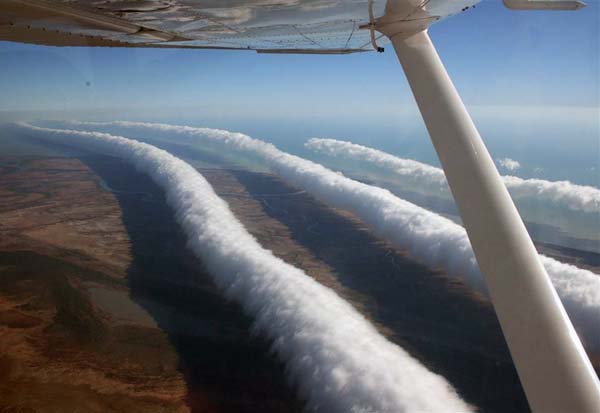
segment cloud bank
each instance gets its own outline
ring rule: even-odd
[[[273,145],[242,134],[222,130],[150,123],[122,122],[96,123],[69,122],[68,125],[84,128],[106,130],[130,136],[193,142],[252,157],[260,160],[274,172],[291,184],[306,191],[329,205],[350,211],[360,218],[377,234],[405,251],[413,258],[433,269],[444,268],[449,275],[462,279],[475,290],[487,294],[486,287],[475,258],[466,232],[463,227],[446,218],[397,197],[387,190],[355,181],[308,160],[280,151]],[[597,324],[600,317],[600,276],[589,271],[539,255],[569,315],[577,327],[583,328],[584,338],[590,344],[600,348],[600,330]]]
[[[254,318],[254,328],[272,341],[274,349],[287,366],[293,382],[307,401],[309,411],[346,413],[351,412],[464,412],[472,410],[442,377],[432,373],[403,350],[385,339],[348,303],[297,268],[286,263],[261,247],[229,210],[227,203],[218,197],[203,176],[191,166],[165,151],[141,142],[104,133],[40,128],[18,123],[14,128],[29,135],[69,145],[78,145],[117,156],[135,165],[137,169],[147,174],[166,191],[168,203],[176,213],[177,220],[187,234],[189,246],[205,265],[218,286],[226,295],[240,303],[246,312]]]
[[[368,147],[344,141],[329,139],[312,138],[304,145],[308,148],[332,157],[364,162],[377,167],[382,167],[391,171],[405,179],[412,186],[422,188],[431,192],[441,192],[449,195],[449,191],[443,170],[417,161],[402,158]],[[549,207],[548,202],[552,205],[578,212],[597,214],[600,213],[600,190],[590,186],[577,185],[567,181],[550,181],[539,179],[524,179],[513,176],[504,176],[503,179],[512,196],[516,198],[525,198],[539,203],[540,207]],[[507,158],[497,160],[502,166],[511,171],[518,169],[521,165],[512,159]]]

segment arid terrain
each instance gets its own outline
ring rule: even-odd
[[[269,344],[251,333],[251,322],[238,307],[221,296],[202,267],[202,263],[185,248],[185,239],[164,199],[162,191],[147,178],[116,158],[80,153],[75,157],[39,156],[4,156],[0,161],[0,369],[0,412],[286,412],[301,411],[303,405],[285,379],[285,368],[269,350]],[[332,209],[269,174],[218,168],[199,169],[257,240],[284,260],[300,268],[354,304],[386,336],[403,347],[431,369],[445,376],[466,400],[486,411],[527,411],[527,405],[493,310],[488,302],[461,284],[406,258],[405,253],[376,238],[359,220],[345,212]],[[546,245],[560,259],[585,261],[573,251]],[[587,266],[594,267],[594,260],[586,259]]]
[[[285,383],[282,365],[270,355],[267,343],[249,333],[250,322],[238,307],[221,298],[199,263],[185,248],[185,242],[160,192],[149,180],[115,159],[104,157],[88,157],[83,161],[71,158],[3,158],[0,179],[0,196],[3,200],[0,213],[0,412],[186,412],[248,411],[284,412],[300,410],[302,405]],[[110,192],[107,185],[91,168],[95,168],[123,191]]]

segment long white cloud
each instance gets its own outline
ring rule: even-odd
[[[448,412],[466,412],[472,409],[459,398],[445,379],[431,372],[399,347],[389,342],[348,303],[297,268],[286,263],[261,247],[229,210],[227,203],[218,197],[204,177],[188,164],[165,151],[145,143],[104,133],[40,128],[18,123],[14,128],[40,138],[72,145],[80,145],[116,155],[132,163],[165,190],[168,204],[175,210],[177,220],[187,234],[189,246],[205,265],[219,287],[226,295],[242,304],[246,312],[254,317],[256,329],[270,338],[277,353],[286,364],[301,394],[308,402],[308,410],[320,412]]]
[[[312,138],[304,145],[311,150],[334,157],[363,162],[376,167],[382,167],[402,177],[414,186],[435,192],[449,193],[447,183],[442,169],[416,161],[395,156],[379,150],[341,140]],[[539,203],[540,207],[548,207],[548,203],[575,211],[596,214],[600,213],[600,190],[590,186],[577,185],[567,181],[550,181],[539,179],[525,179],[509,175],[502,178],[514,198],[525,198]],[[517,169],[518,162],[506,158],[498,161],[511,170]]]
[[[486,288],[464,228],[441,216],[397,197],[387,190],[357,182],[311,161],[280,151],[273,145],[242,134],[223,130],[152,123],[128,122],[93,123],[89,122],[67,122],[71,126],[108,131],[137,137],[180,140],[220,147],[224,151],[234,152],[259,159],[272,170],[290,183],[305,190],[330,205],[351,211],[359,217],[378,235],[387,239],[397,246],[408,251],[409,255],[433,269],[445,268],[451,276],[462,278],[475,290],[486,293]],[[585,327],[585,338],[589,343],[600,347],[600,330],[596,324],[600,317],[600,276],[589,271],[539,255],[568,313],[578,326]]]

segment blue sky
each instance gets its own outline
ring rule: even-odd
[[[384,139],[395,142],[410,152],[409,136],[421,138],[425,132],[403,73],[391,47],[382,54],[369,53],[346,56],[262,55],[252,52],[76,48],[53,48],[0,42],[0,111],[53,110],[56,117],[167,119],[243,130],[268,138],[270,134],[303,138],[327,134],[381,146]],[[474,9],[434,25],[429,31],[451,76],[484,135],[503,157],[512,154],[498,142],[505,140],[514,144],[512,151],[531,157],[532,148],[522,143],[523,138],[537,143],[542,135],[547,141],[543,144],[557,147],[553,160],[567,153],[576,162],[583,155],[587,169],[598,163],[598,142],[600,4],[597,0],[590,0],[588,7],[577,12],[518,12],[505,9],[500,0],[485,0]],[[412,156],[435,162],[430,146],[413,151]],[[565,142],[580,142],[565,152]],[[588,174],[586,183],[595,177]]]
[[[251,52],[196,51],[66,48],[41,47],[0,43],[0,86],[5,97],[0,104],[0,109],[105,108],[135,105],[139,107],[222,106],[224,110],[249,106],[248,110],[270,109],[280,113],[312,114],[317,111],[343,112],[345,107],[372,107],[364,95],[377,96],[379,109],[412,104],[412,98],[391,47],[383,55],[321,56],[260,55]],[[516,12],[505,9],[499,0],[485,0],[475,9],[432,26],[431,34],[450,73],[467,104],[472,105],[598,106],[599,3],[592,0],[587,8],[577,12]]]

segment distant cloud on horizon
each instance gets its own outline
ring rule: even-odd
[[[521,164],[517,161],[510,158],[498,158],[497,161],[501,167],[505,168],[509,171],[515,171],[521,168]]]
[[[349,160],[353,163],[355,168],[358,162],[364,168],[374,167],[383,168],[397,176],[402,178],[402,184],[408,189],[427,195],[434,195],[451,196],[443,170],[437,167],[410,159],[402,158],[380,150],[342,140],[318,138],[311,138],[305,143],[305,147],[314,152],[328,157]],[[591,214],[595,217],[600,211],[600,190],[595,187],[574,184],[569,181],[552,181],[534,178],[524,179],[509,174],[501,177],[514,199],[528,199],[528,202],[535,202],[539,208],[554,208],[554,213],[559,212],[563,214],[569,211],[576,213]],[[520,163],[509,158],[497,158],[496,162],[505,164],[506,169],[512,172],[520,167]],[[535,168],[536,173],[542,172],[542,168]]]

